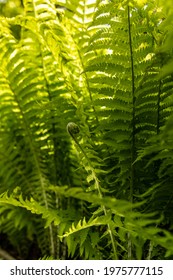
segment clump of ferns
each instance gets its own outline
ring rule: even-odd
[[[93,182],[94,184],[93,192],[95,190],[97,193],[99,198],[102,199],[103,197],[102,188],[101,186],[94,167],[92,162],[88,156],[87,155],[84,149],[79,142],[78,137],[78,135],[80,131],[79,127],[76,123],[72,122],[69,122],[67,125],[67,131],[71,137],[74,141],[78,149],[81,153],[85,159],[86,163],[84,167],[89,174],[89,178],[88,180]],[[114,259],[118,259],[116,242],[114,237],[113,230],[110,223],[107,223],[107,231],[109,235],[110,241],[112,247],[114,258]],[[108,211],[104,205],[102,205],[100,210],[103,212],[106,217],[109,215]]]

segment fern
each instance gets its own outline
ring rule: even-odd
[[[63,237],[67,237],[72,234],[84,229],[87,229],[89,227],[103,225],[108,223],[108,219],[107,216],[105,220],[105,216],[101,217],[98,217],[94,219],[87,222],[86,221],[84,217],[83,221],[79,221],[77,225],[72,224],[72,226],[67,233],[64,234]]]
[[[170,232],[172,201],[171,183],[172,179],[172,75],[168,64],[171,60],[172,55],[169,42],[169,20],[164,22],[163,13],[157,1],[153,0],[144,5],[137,1],[80,1],[76,0],[60,1],[49,0],[37,1],[24,0],[23,14],[1,17],[0,26],[1,67],[0,74],[1,96],[0,113],[0,192],[1,233],[6,235],[12,245],[18,247],[15,235],[27,233],[27,239],[22,243],[25,249],[28,239],[33,247],[37,241],[37,247],[41,252],[39,258],[53,258],[60,259],[71,258],[98,259],[154,258],[154,251],[161,247],[168,258],[172,253],[172,236]],[[24,221],[25,214],[29,222]],[[15,188],[20,187],[20,194]],[[18,254],[22,255],[19,247]]]
[[[47,209],[53,201],[45,191],[49,178],[47,170],[47,164],[45,160],[47,156],[47,152],[51,157],[52,150],[51,145],[52,139],[48,140],[50,127],[45,121],[46,116],[42,112],[38,105],[43,98],[46,98],[47,93],[45,89],[45,80],[41,76],[43,71],[47,72],[43,63],[42,70],[37,73],[35,69],[40,68],[44,56],[44,61],[48,56],[45,47],[45,54],[42,54],[43,48],[39,42],[41,36],[36,37],[31,31],[33,24],[30,26],[23,26],[23,22],[17,18],[17,22],[14,20],[10,21],[11,24],[21,24],[23,35],[19,44],[11,35],[12,41],[16,44],[9,54],[3,53],[6,57],[4,61],[4,71],[3,75],[7,75],[6,80],[7,86],[9,86],[9,95],[13,101],[9,107],[5,107],[10,111],[5,110],[4,115],[15,111],[16,129],[14,125],[13,128],[14,133],[8,140],[8,134],[4,133],[4,142],[6,142],[7,147],[13,147],[8,144],[13,136],[16,154],[12,153],[12,158],[8,159],[9,164],[15,160],[16,160],[16,167],[18,164],[18,178],[14,179],[21,187],[21,183],[25,185],[25,180],[29,186],[26,190],[28,195],[32,191],[37,198],[40,194],[43,198],[43,202]],[[53,230],[50,225],[50,230],[52,253],[54,256],[55,252],[53,237]],[[17,153],[23,150],[23,154],[28,157],[28,164],[26,165],[26,169],[22,167],[26,159]],[[34,53],[36,60],[26,53],[25,49],[28,49]],[[13,177],[14,171],[13,174],[7,173],[6,180],[9,180],[9,176]],[[30,33],[31,39],[29,43],[26,39],[26,35],[28,36]],[[8,102],[5,92],[4,106]],[[11,172],[10,166],[4,166]],[[25,179],[25,172],[30,177]],[[51,128],[55,130],[54,123],[53,123]],[[2,174],[7,172],[2,168]],[[26,14],[28,6],[32,3],[26,5]],[[42,15],[44,18],[44,11],[42,11]],[[12,60],[8,60],[7,57],[12,58]],[[11,151],[9,151],[9,158],[11,155]],[[31,15],[31,5],[30,7],[30,17]],[[29,31],[27,31],[27,27],[30,27]],[[37,26],[35,24],[36,30],[38,30]],[[56,136],[53,136],[53,142],[54,140]],[[13,181],[11,183],[14,189]],[[24,47],[20,47],[20,53],[19,48],[20,45]],[[37,4],[36,2],[33,11]],[[38,15],[41,16],[41,11]],[[44,150],[44,155],[41,151]],[[57,152],[55,150],[54,156]],[[11,67],[10,64],[15,66]],[[48,118],[47,122],[50,122]]]
[[[72,223],[72,227],[69,228],[68,232],[65,233],[59,238],[66,237],[69,251],[73,257],[74,251],[78,242],[80,247],[82,247],[86,241],[88,237],[94,238],[94,232],[88,232],[88,228],[89,229],[94,226],[98,227],[103,226],[109,224],[113,232],[118,228],[119,229],[117,232],[121,239],[125,241],[124,239],[128,232],[130,232],[133,240],[138,248],[139,246],[135,237],[137,233],[140,237],[140,242],[144,242],[148,239],[152,240],[155,245],[159,244],[168,250],[169,254],[173,254],[172,253],[170,245],[173,241],[171,236],[164,230],[154,227],[155,222],[160,222],[159,220],[153,219],[152,220],[151,216],[133,212],[129,213],[129,208],[132,205],[128,205],[125,201],[117,201],[108,197],[103,199],[98,200],[97,195],[92,195],[88,193],[83,193],[81,189],[71,190],[63,190],[62,187],[57,188],[53,187],[51,189],[57,192],[62,195],[74,197],[81,197],[85,200],[98,204],[106,206],[109,211],[107,216],[93,217],[86,223],[85,217],[82,221],[79,221],[76,225]],[[46,221],[45,226],[46,228],[53,220],[53,223],[63,225],[64,220],[69,221],[65,217],[65,212],[61,211],[61,214],[58,218],[57,212],[52,210],[48,210],[44,207],[41,206],[32,199],[31,201],[24,201],[22,197],[17,195],[9,197],[5,193],[2,197],[2,194],[0,200],[1,205],[11,205],[17,207],[21,207],[32,213],[39,215],[41,214]],[[121,244],[117,243],[117,244],[121,249],[125,250]],[[105,232],[102,238],[106,236],[109,232]],[[78,235],[80,231],[83,231],[82,236]],[[79,238],[76,244],[76,239],[76,233]],[[92,252],[86,251],[85,254],[89,254]],[[95,247],[94,242],[92,245],[93,249]],[[83,248],[84,252],[88,248]],[[160,234],[164,235],[161,239]],[[132,207],[138,207],[135,205]],[[113,219],[110,217],[113,215]],[[71,237],[71,235],[75,236],[75,237]],[[97,213],[98,216],[98,210]],[[139,252],[138,255],[139,258]]]

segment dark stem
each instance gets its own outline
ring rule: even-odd
[[[160,103],[161,89],[162,83],[163,82],[159,81],[159,88],[158,92],[157,105],[157,126],[156,131],[157,129],[157,136],[159,134],[160,130]]]
[[[130,190],[129,199],[131,203],[133,203],[134,185],[134,166],[133,164],[135,160],[135,80],[133,54],[132,42],[131,29],[131,21],[130,16],[131,18],[130,12],[130,8],[128,5],[128,24],[129,42],[130,53],[131,69],[131,77],[132,103],[132,131],[131,150],[131,167],[130,186]],[[131,259],[132,259],[132,246],[130,237],[130,233],[129,235],[128,248],[128,258]]]

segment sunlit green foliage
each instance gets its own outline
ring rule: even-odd
[[[172,216],[173,206],[172,184],[173,180],[173,127],[172,108],[173,102],[172,53],[170,21],[170,14],[166,17],[162,1],[135,1],[57,0],[25,0],[22,5],[16,0],[16,13],[6,11],[10,1],[5,5],[0,23],[0,101],[0,237],[5,240],[3,249],[9,250],[12,245],[17,258],[67,259],[151,259],[172,258],[173,254]],[[35,248],[33,256],[29,253]]]
[[[17,15],[23,13],[23,4],[22,6],[23,1],[21,0],[0,0],[0,15],[2,15],[8,17],[12,17]]]

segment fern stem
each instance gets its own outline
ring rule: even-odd
[[[157,135],[159,134],[160,130],[160,103],[161,89],[162,83],[160,80],[159,83],[158,93],[157,102],[157,118],[156,127],[156,131]],[[151,241],[150,240],[148,253],[147,260],[151,260],[153,248],[154,247],[153,245],[153,241]],[[163,211],[162,214],[164,211],[163,209]],[[157,224],[156,227],[158,226]]]
[[[81,151],[83,155],[86,159],[90,167],[90,169],[92,173],[95,183],[95,187],[98,193],[100,199],[101,198],[102,200],[103,196],[101,190],[101,189],[97,176],[96,176],[94,168],[89,158],[86,154],[84,150],[74,135],[74,133],[73,133],[71,128],[70,130],[67,124],[67,130],[70,135],[75,142],[77,146],[78,146]],[[116,244],[111,228],[110,224],[108,222],[107,226],[108,232],[109,233],[112,246],[114,257],[115,260],[118,260],[118,257],[115,243]],[[102,209],[105,216],[107,216],[107,210],[105,206],[102,206]],[[75,129],[77,128],[77,125],[73,123],[70,123],[76,126]],[[75,131],[75,135],[78,132],[80,131]]]
[[[133,53],[132,43],[131,30],[130,12],[130,8],[128,5],[128,14],[129,38],[130,55],[131,65],[131,71],[132,89],[132,136],[131,161],[131,176],[130,193],[130,202],[134,203],[133,202],[133,195],[134,177],[134,167],[133,163],[135,159],[135,77],[134,70]]]
[[[132,93],[132,132],[131,151],[131,169],[130,186],[130,190],[129,199],[132,204],[133,202],[134,184],[134,166],[133,164],[135,160],[135,80],[133,54],[132,40],[131,27],[131,21],[130,19],[131,17],[129,4],[127,8],[128,10],[128,26],[129,44],[130,52],[131,70],[131,83],[132,89],[131,87]],[[130,232],[128,235],[128,259],[132,259],[132,244],[130,236]]]
[[[58,185],[58,178],[57,174],[58,170],[57,161],[58,163],[58,157],[57,159],[58,150],[57,148],[58,144],[55,135],[56,135],[55,120],[55,116],[51,114],[51,131],[53,146],[54,153],[53,154],[54,172],[54,184],[57,185]],[[56,259],[60,259],[60,241],[58,237],[58,232],[59,228],[60,227],[56,226],[55,231],[55,236],[54,238],[53,231],[53,227],[52,225],[52,229],[50,232],[51,237],[52,235],[53,240],[51,240],[51,242],[54,248],[54,250],[52,250],[53,255]],[[46,73],[46,69],[44,59],[42,47],[41,48],[41,55],[42,59],[43,73],[47,91],[48,92],[48,96],[50,103],[52,100],[51,91]],[[59,209],[59,199],[56,193],[55,203],[56,205],[56,209]],[[55,249],[56,246],[56,251]]]
[[[160,103],[161,89],[162,83],[163,82],[159,81],[159,88],[158,92],[157,105],[157,126],[156,128],[157,132],[157,136],[159,134],[160,130]]]

